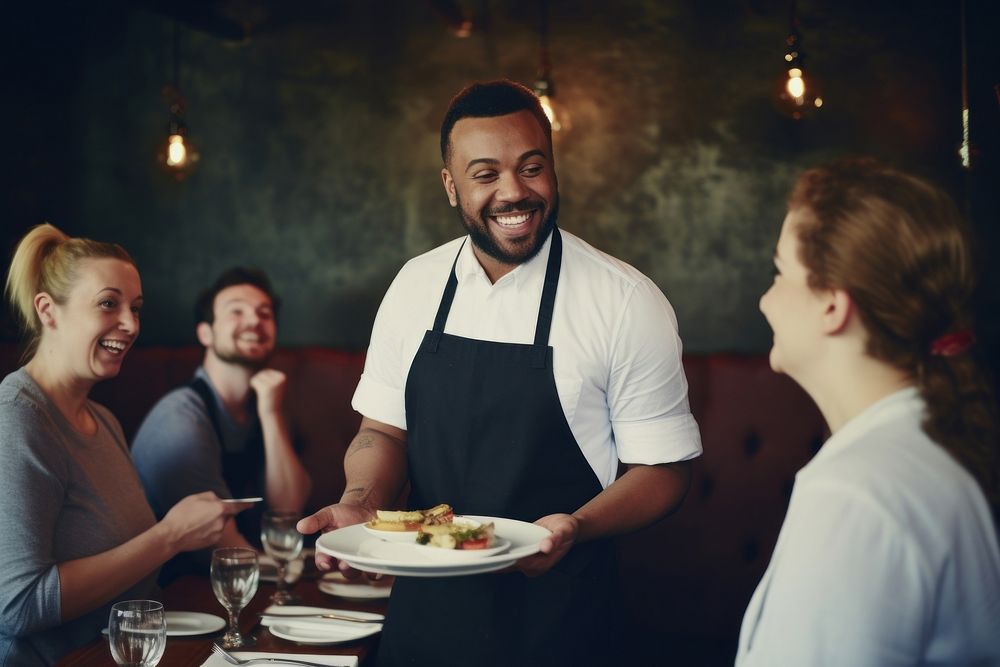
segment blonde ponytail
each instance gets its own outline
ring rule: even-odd
[[[12,259],[5,286],[5,294],[21,326],[26,338],[25,360],[31,359],[36,349],[42,332],[41,323],[35,311],[34,298],[40,292],[48,293],[57,304],[65,303],[76,279],[76,272],[80,261],[95,258],[116,258],[135,265],[127,252],[120,245],[79,238],[71,238],[51,224],[45,223],[32,228],[20,241]]]

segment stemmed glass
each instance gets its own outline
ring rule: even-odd
[[[252,643],[252,638],[246,638],[241,635],[238,625],[239,612],[249,603],[257,591],[259,578],[259,569],[257,552],[252,549],[237,547],[215,549],[212,554],[210,575],[213,591],[217,599],[228,612],[229,624],[226,632],[220,642],[223,648],[230,649],[243,647]]]
[[[303,547],[303,536],[296,528],[299,516],[294,513],[275,511],[268,511],[263,514],[261,528],[261,540],[264,550],[275,562],[277,567],[276,590],[269,600],[276,605],[283,605],[297,602],[296,598],[290,594],[287,588],[286,574],[289,562],[295,560],[301,552]]]
[[[158,664],[164,652],[166,640],[166,626],[164,608],[160,602],[149,600],[131,600],[113,604],[109,617],[108,629],[110,650],[116,663],[124,667],[153,667]]]

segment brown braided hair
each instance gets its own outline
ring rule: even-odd
[[[975,349],[947,355],[931,352],[942,336],[967,340],[974,326],[971,309],[975,278],[972,263],[971,231],[950,196],[932,184],[868,158],[844,159],[803,173],[789,197],[789,209],[806,212],[798,229],[800,259],[809,271],[809,284],[814,288],[840,287],[850,295],[868,334],[866,353],[911,375],[928,409],[922,428],[976,478],[995,511],[1000,505],[998,482],[998,443],[1000,439],[996,402],[991,379],[974,358]]]

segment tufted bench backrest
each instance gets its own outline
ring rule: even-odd
[[[787,505],[796,473],[818,449],[824,438],[825,424],[811,400],[792,380],[771,371],[766,356],[717,355],[684,358],[691,406],[701,430],[705,454],[694,462],[691,489],[680,510],[649,528],[617,540],[629,626],[636,651],[651,655],[660,641],[669,636],[670,650],[661,645],[657,653],[679,657],[689,650],[698,663],[676,662],[680,664],[711,664],[712,651],[722,654],[717,663],[731,662],[743,611],[769,560]]]
[[[680,511],[647,529],[618,540],[630,644],[639,664],[653,656],[674,655],[678,664],[729,664],[743,610],[765,568],[783,518],[796,471],[806,463],[822,442],[826,427],[810,399],[789,379],[771,372],[765,356],[708,355],[684,357],[692,410],[701,428],[705,454],[694,463],[692,487]],[[315,509],[338,500],[344,488],[342,457],[361,420],[349,404],[364,365],[364,353],[313,347],[279,350],[272,363],[289,374],[288,407],[295,430],[304,445],[303,458],[315,481],[308,508]],[[131,439],[147,411],[167,391],[188,381],[203,355],[200,346],[139,348],[131,351],[118,378],[96,385],[92,398],[110,407]],[[18,366],[15,345],[0,345],[0,372],[6,374]],[[713,650],[719,654],[716,663],[710,658]],[[660,645],[669,636],[669,646]]]

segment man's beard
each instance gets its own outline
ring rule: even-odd
[[[513,265],[523,264],[536,256],[556,225],[559,207],[559,198],[556,194],[551,208],[539,227],[533,242],[527,242],[514,252],[508,252],[501,247],[490,233],[489,221],[485,220],[485,216],[482,212],[478,218],[467,215],[463,208],[461,199],[456,191],[457,208],[462,225],[467,231],[476,247],[490,257],[504,264]],[[542,210],[541,201],[526,199],[490,211],[488,215],[498,215],[537,208]]]
[[[212,350],[216,358],[225,363],[243,367],[249,370],[254,371],[261,370],[266,367],[273,353],[273,350],[258,358],[247,357],[241,353],[236,349],[235,344],[233,349],[229,351],[223,351],[217,345],[213,344]]]

